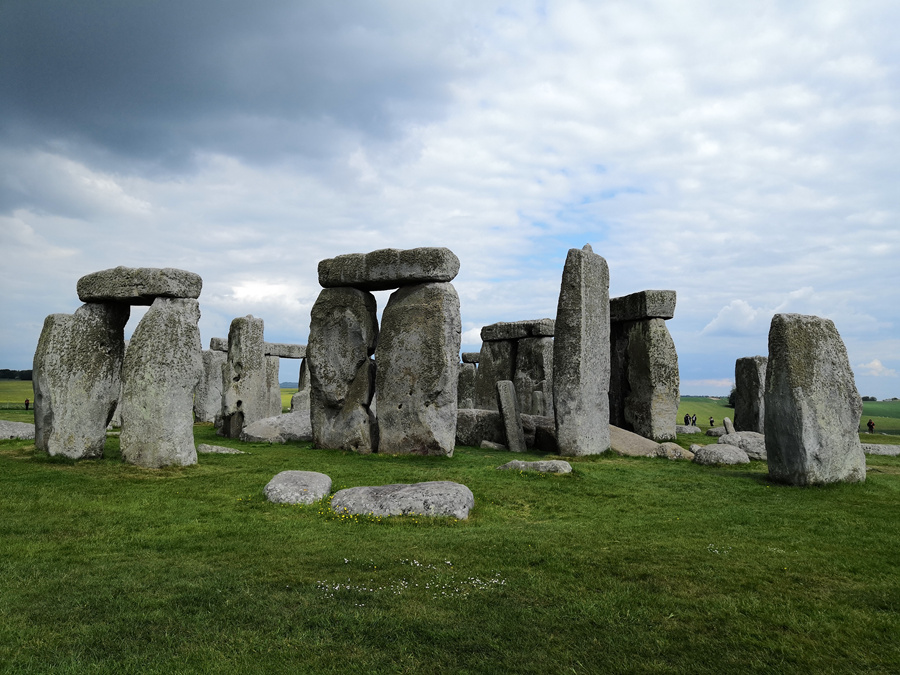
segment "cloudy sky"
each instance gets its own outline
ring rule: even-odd
[[[861,395],[900,396],[900,205],[900,40],[900,4],[890,1],[721,3],[709,1],[535,2],[327,2],[223,0],[1,0],[0,10],[0,368],[29,368],[45,315],[77,309],[76,281],[84,274],[118,265],[184,268],[203,276],[201,337],[226,336],[231,318],[251,314],[265,319],[267,340],[305,343],[321,258],[388,247],[447,246],[459,256],[464,351],[478,350],[480,328],[487,323],[554,316],[566,250],[588,243],[609,262],[613,297],[648,288],[678,291],[677,316],[668,323],[678,349],[683,395],[728,393],[737,357],[767,353],[768,324],[776,311],[815,314],[832,319],[846,342]],[[283,362],[282,379],[296,377],[294,366]]]

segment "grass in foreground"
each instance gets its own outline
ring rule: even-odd
[[[900,458],[870,457],[867,483],[798,490],[768,483],[762,462],[739,468],[709,468],[688,463],[603,456],[572,460],[575,475],[546,477],[494,471],[510,454],[460,447],[453,458],[363,456],[294,445],[242,444],[216,437],[209,426],[196,426],[197,441],[242,447],[250,455],[202,456],[198,466],[149,472],[120,463],[116,438],[108,440],[107,459],[75,463],[47,458],[22,442],[0,441],[0,671],[77,673],[260,672],[472,672],[895,672],[900,670],[900,588],[895,571],[900,554]],[[306,507],[273,506],[263,499],[261,489],[276,472],[288,469],[322,470],[333,478],[334,487],[444,479],[466,483],[475,493],[476,506],[468,521],[332,517],[323,504]]]

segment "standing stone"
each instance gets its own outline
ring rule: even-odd
[[[201,355],[202,361],[202,368],[201,375],[194,393],[194,414],[197,422],[215,422],[217,416],[221,414],[222,406],[223,380],[223,368],[227,359],[227,354],[221,351],[211,350],[204,350]]]
[[[860,445],[858,429],[862,406],[844,344],[831,320],[798,314],[776,314],[772,320],[769,335],[769,354],[766,372],[765,411],[765,441],[770,478],[793,485],[823,484],[842,481],[863,482],[866,476],[865,456]]]
[[[552,392],[554,339],[550,337],[529,337],[518,339],[516,347],[516,364],[514,378],[515,387],[519,408],[523,413],[537,415],[552,414],[553,399]],[[535,409],[535,400],[533,395],[536,391],[541,393],[541,410]]]
[[[280,361],[279,357],[267,355],[265,358],[266,362],[266,378],[267,404],[266,417],[276,416],[281,414],[283,409],[281,397],[281,391],[279,379]]]
[[[765,386],[767,358],[763,356],[754,356],[736,359],[735,368],[735,414],[734,425],[736,430],[764,433],[765,405]]]
[[[229,332],[227,357],[223,371],[223,385],[221,431],[226,437],[239,438],[243,427],[258,420],[268,417],[271,407],[269,392],[267,365],[264,348],[264,321],[250,315],[233,319]]]
[[[123,388],[121,445],[122,458],[127,462],[147,468],[196,464],[197,458],[193,435],[193,393],[202,371],[201,343],[198,325],[200,314],[198,300],[157,298],[139,323],[132,336],[123,365]]]
[[[312,309],[307,354],[310,378],[310,413],[314,442],[317,447],[350,450],[362,453],[375,452],[378,443],[376,422],[370,408],[375,382],[375,363],[369,358],[374,352],[379,337],[375,298],[371,293],[353,288],[325,288],[319,295]]]
[[[582,250],[570,248],[563,272],[556,319],[553,359],[554,376],[553,389],[558,446],[562,455],[583,455],[604,453],[610,446],[609,413],[610,349],[609,298],[609,273],[606,261],[587,245]]]
[[[514,452],[526,452],[526,445],[514,383],[508,380],[497,382],[497,395],[498,405],[503,423],[508,449]]]
[[[46,318],[34,357],[33,374],[35,425],[35,447],[52,455],[61,455],[75,459],[102,457],[106,436],[106,430],[117,404],[121,388],[121,373],[124,354],[124,328],[130,312],[128,305],[88,303],[79,308],[74,314],[51,314]]]
[[[475,407],[475,393],[476,367],[474,363],[467,363],[465,362],[459,365],[458,384],[458,408],[466,409]]]
[[[481,348],[475,384],[475,409],[497,410],[496,391],[496,382],[504,380],[513,380],[515,375],[516,353],[516,340],[501,340],[499,341],[484,341]]]
[[[391,295],[382,315],[382,330],[376,353],[377,370],[376,387],[378,403],[379,452],[395,454],[453,455],[457,415],[457,381],[461,328],[459,297],[451,283],[428,283],[400,288]]]

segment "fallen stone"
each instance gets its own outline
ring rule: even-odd
[[[765,401],[765,384],[767,361],[767,357],[761,356],[738,358],[735,364],[735,399],[734,426],[737,431],[750,431],[764,434]]]
[[[471,447],[479,447],[482,442],[486,440],[501,445],[505,440],[504,428],[499,411],[473,408],[475,409],[459,409],[457,413],[456,438],[456,445]]]
[[[79,279],[77,286],[78,295],[82,302],[119,302],[131,305],[151,305],[156,298],[184,298],[195,299],[199,297],[202,287],[202,280],[200,276],[188,271],[172,268],[130,268],[121,266],[86,275]]]
[[[563,271],[556,318],[553,360],[553,393],[559,454],[576,456],[603,453],[610,447],[609,408],[610,358],[609,288],[609,270],[605,260],[587,245],[582,249],[570,249]]]
[[[698,464],[709,465],[719,464],[728,465],[746,464],[750,461],[746,453],[738,447],[725,444],[714,444],[701,447],[695,451],[693,461]]]
[[[646,290],[610,299],[610,322],[633,321],[656,318],[663,319],[670,319],[674,317],[676,301],[676,292],[672,290]]]
[[[530,337],[553,337],[555,333],[555,319],[545,318],[544,319],[509,322],[499,322],[483,327],[481,331],[481,341],[515,340]]]
[[[765,438],[763,434],[748,431],[736,432],[738,433],[727,434],[718,438],[718,443],[732,445],[741,448],[748,456],[752,460],[766,461],[767,457],[765,442]]]
[[[313,440],[312,429],[308,413],[297,412],[282,414],[256,421],[246,426],[241,433],[240,440],[246,442],[266,442],[270,443],[305,442]]]
[[[264,488],[264,493],[267,500],[274,503],[285,504],[311,504],[324,498],[331,492],[332,482],[330,477],[323,473],[308,471],[289,470],[278,473]]]
[[[530,471],[544,473],[554,473],[567,474],[572,472],[571,464],[563,460],[551,460],[529,461],[514,460],[496,468],[499,470]]]
[[[694,459],[694,452],[684,449],[676,443],[672,442],[664,442],[659,445],[659,449],[657,453],[657,457],[665,457],[671,460],[683,459],[690,460]]]
[[[514,452],[526,452],[525,439],[514,385],[512,381],[505,380],[497,383],[497,393],[498,405],[504,429],[507,447]]]
[[[771,321],[765,399],[765,437],[769,475],[772,480],[793,485],[825,484],[835,482],[863,482],[866,476],[865,456],[860,444],[858,429],[862,406],[844,344],[832,321],[819,317],[794,314],[776,314]]]
[[[452,456],[455,444],[457,417],[458,356],[460,347],[461,327],[459,297],[451,283],[428,283],[400,288],[391,295],[382,315],[382,328],[376,351],[376,389],[378,401],[378,447],[380,453]]]
[[[336,514],[386,516],[415,515],[433,517],[452,517],[460,520],[467,519],[470,510],[474,505],[474,497],[470,489],[462,484],[446,481],[433,481],[420,483],[348,488],[337,492],[332,499],[331,508]]]
[[[461,354],[461,359],[463,363],[472,364],[479,364],[480,352],[465,352]]]
[[[35,353],[33,367],[35,447],[53,456],[59,455],[74,459],[98,458],[103,456],[107,428],[120,398],[124,352],[124,327],[131,311],[128,305],[88,303],[79,308],[74,314],[51,314],[45,320]]]
[[[478,447],[484,449],[499,451],[508,451],[509,449],[507,446],[501,443],[492,442],[487,440],[482,440]]]
[[[865,454],[879,455],[892,456],[896,456],[900,455],[900,445],[876,444],[861,444],[862,449]]]
[[[247,454],[244,451],[223,446],[204,444],[198,444],[197,449],[197,454]]]
[[[609,424],[610,446],[613,451],[621,455],[639,457],[656,457],[660,451],[660,444],[656,442],[634,433]]]
[[[376,420],[370,408],[375,385],[375,365],[371,358],[379,337],[375,298],[371,293],[353,288],[326,288],[319,295],[312,309],[307,354],[310,377],[310,413],[314,442],[320,448],[352,450],[364,454],[374,452],[378,444]]]
[[[702,429],[699,427],[691,425],[686,426],[684,425],[676,425],[676,434],[697,434],[702,433]]]
[[[15,439],[30,440],[35,438],[35,425],[33,424],[0,420],[0,439]]]
[[[719,437],[724,435],[728,432],[724,426],[719,427],[712,427],[706,430],[706,435],[708,436],[715,437]]]
[[[726,417],[723,420],[723,425],[726,431],[726,434],[732,434],[736,433],[735,428],[730,418]]]
[[[363,254],[348,254],[320,261],[318,267],[319,284],[324,288],[341,287],[351,287],[366,291],[390,290],[405,286],[436,282],[450,282],[458,274],[460,263],[456,255],[445,247],[423,247],[412,249],[383,249]]]

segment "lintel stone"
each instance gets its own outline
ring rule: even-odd
[[[318,267],[319,284],[325,288],[340,287],[351,287],[368,291],[388,290],[410,285],[432,282],[449,282],[459,273],[460,261],[450,249],[443,247],[421,247],[413,249],[382,249],[366,253],[347,254],[320,261]]]
[[[202,288],[202,280],[199,275],[188,271],[172,268],[132,268],[121,266],[93,273],[81,277],[77,283],[77,293],[82,302],[119,302],[131,305],[151,305],[156,297],[197,299]]]
[[[644,290],[624,296],[610,299],[610,323],[632,321],[655,318],[670,319],[674,317],[676,301],[676,292],[672,290]]]
[[[500,322],[483,327],[481,333],[482,341],[494,341],[516,339],[531,337],[552,337],[555,332],[555,319],[544,318],[544,319],[509,322]]]

